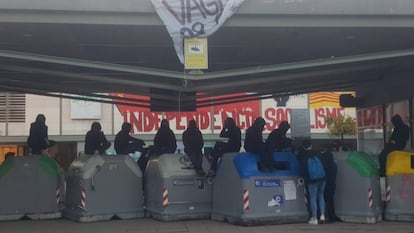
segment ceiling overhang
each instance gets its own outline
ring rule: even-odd
[[[197,92],[198,107],[214,104],[272,97],[276,95],[289,95],[318,91],[355,90],[366,95],[375,94],[364,90],[374,83],[386,85],[396,75],[410,79],[405,85],[414,84],[410,75],[413,71],[414,27],[414,4],[404,1],[388,1],[379,7],[374,0],[366,0],[367,6],[360,6],[356,0],[345,1],[333,0],[325,5],[315,1],[288,4],[283,1],[246,1],[237,13],[219,30],[209,38],[209,68],[201,73],[187,71],[178,60],[168,34],[149,1],[143,1],[139,7],[131,0],[125,0],[115,10],[111,1],[103,0],[99,9],[94,9],[93,5],[77,6],[61,2],[39,1],[38,6],[27,0],[27,8],[23,8],[13,0],[0,3],[0,90],[12,91],[72,98],[85,98],[109,103],[122,102],[147,107],[150,102],[105,95],[101,93],[124,93],[147,96],[155,89],[179,92]],[[247,97],[237,93],[249,93]],[[156,96],[169,99],[170,96]]]
[[[388,76],[397,73],[403,73],[411,70],[414,57],[414,49],[407,50],[386,52],[299,62],[295,63],[280,64],[198,74],[159,70],[123,65],[30,54],[7,51],[0,51],[1,62],[0,67],[3,71],[0,89],[7,91],[17,91],[37,94],[60,93],[68,93],[67,97],[74,95],[86,95],[101,101],[104,96],[93,93],[113,93],[115,87],[125,93],[150,96],[153,88],[182,92],[198,92],[199,107],[217,103],[230,103],[236,100],[245,100],[270,97],[277,95],[292,95],[327,90],[355,90],[367,83],[386,81]],[[213,101],[201,101],[207,97],[211,97],[239,93],[250,93],[250,95],[241,97],[236,95],[232,98],[224,98]],[[114,97],[105,97],[121,103],[122,99]],[[138,101],[141,106],[147,106],[148,102]],[[128,102],[135,101],[130,99],[123,99]]]

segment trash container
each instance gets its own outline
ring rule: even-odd
[[[337,216],[344,222],[361,223],[376,223],[382,220],[382,207],[381,196],[378,173],[378,165],[372,157],[365,153],[361,152],[334,152],[334,157],[337,163],[338,171],[337,169],[335,199],[335,211]]]
[[[386,195],[385,218],[386,220],[397,221],[414,221],[414,152],[394,151],[389,154],[387,158],[386,177],[387,184]]]
[[[114,217],[125,219],[144,217],[143,202],[143,180],[141,171],[134,160],[128,155],[87,155],[72,162],[66,175],[67,190],[66,205],[64,212],[64,217],[81,222],[88,222],[108,220]]]
[[[34,155],[32,156],[15,157],[5,160],[0,166],[0,220],[18,220],[25,216],[33,220],[46,219],[55,219],[62,217],[61,208],[61,203],[64,191],[61,177],[63,177],[61,170],[55,161],[47,156]]]
[[[244,225],[256,225],[290,223],[305,222],[308,218],[308,212],[306,206],[303,180],[300,176],[299,171],[299,165],[294,154],[286,152],[278,152],[274,154],[274,166],[276,170],[272,172],[263,172],[259,170],[258,165],[259,157],[256,155],[244,152],[242,153],[226,153],[223,157],[216,176],[213,181],[213,191],[212,220],[221,221],[227,221],[233,224]]]
[[[172,221],[198,219],[206,219],[210,218],[212,194],[212,185],[208,183],[205,177],[198,177],[194,169],[190,167],[184,154],[164,154],[160,156],[150,159],[145,170],[145,207],[148,212],[154,219],[162,221]]]

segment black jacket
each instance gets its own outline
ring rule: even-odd
[[[88,154],[94,154],[96,150],[100,154],[104,154],[105,150],[109,148],[111,144],[108,142],[104,134],[101,130],[101,128],[100,124],[93,123],[91,129],[87,133],[85,137],[85,153]]]
[[[220,133],[220,137],[229,139],[227,143],[225,144],[224,149],[223,149],[225,153],[228,152],[239,152],[241,147],[241,130],[235,125],[233,126],[231,126],[223,128]]]
[[[244,148],[247,152],[254,153],[263,153],[263,150],[265,146],[265,144],[263,140],[262,132],[262,128],[256,127],[258,126],[253,125],[246,130],[246,132],[244,144]]]
[[[132,153],[138,150],[142,150],[145,143],[143,140],[133,137],[129,134],[129,131],[124,130],[120,130],[115,137],[114,144],[114,148],[117,154],[127,154]],[[129,150],[132,148],[128,145],[132,144],[133,143],[139,144],[139,148],[136,148],[136,150]]]
[[[327,184],[332,184],[336,183],[337,169],[337,165],[335,162],[333,155],[331,151],[325,151],[321,153],[321,157],[320,157],[325,169],[326,175],[326,180]]]
[[[410,128],[404,123],[399,115],[395,115],[391,120],[394,126],[394,128],[389,140],[389,143],[395,144],[395,148],[398,150],[403,150],[406,146],[407,140],[408,142],[410,132]]]
[[[169,127],[165,126],[161,126],[154,138],[154,140],[153,153],[159,155],[166,153],[175,153],[177,147],[176,142],[176,138],[173,132]]]
[[[190,123],[190,125],[183,133],[183,138],[182,136],[184,147],[184,152],[188,154],[202,154],[202,149],[204,145],[204,142],[203,137],[201,131],[194,125],[193,127]]]
[[[45,149],[49,147],[48,140],[48,127],[44,124],[38,122],[34,122],[32,123],[31,123],[29,136],[27,141],[28,145],[32,148],[32,153],[40,153],[40,151]]]
[[[274,129],[269,135],[267,139],[266,140],[266,145],[269,152],[279,151],[283,151],[283,150],[288,148],[292,146],[292,141],[290,138],[286,137],[286,134],[284,130],[278,129]]]

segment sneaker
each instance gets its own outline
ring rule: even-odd
[[[196,169],[196,172],[197,176],[201,177],[205,176],[205,172],[201,169]]]
[[[314,225],[318,225],[318,222],[316,218],[311,218],[308,222],[308,224]]]
[[[214,177],[216,174],[217,173],[213,170],[210,170],[207,176],[210,177]]]
[[[325,223],[325,215],[323,214],[321,214],[320,219],[320,223],[322,223],[320,224]]]

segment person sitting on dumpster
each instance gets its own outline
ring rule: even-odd
[[[246,132],[244,144],[244,148],[247,152],[259,155],[260,159],[259,164],[259,169],[264,172],[270,172],[274,170],[273,165],[273,155],[271,155],[266,151],[266,147],[265,143],[263,139],[262,131],[264,130],[264,126],[266,125],[265,120],[261,117],[257,117],[252,126],[247,129]]]
[[[38,114],[34,122],[31,123],[30,128],[29,136],[27,140],[28,146],[29,146],[31,150],[31,154],[44,155],[48,155],[48,149],[56,144],[55,140],[50,140],[48,137],[48,127],[46,124],[46,118],[44,114]]]
[[[183,133],[182,138],[184,146],[184,152],[189,156],[190,160],[193,165],[197,175],[199,176],[203,176],[206,174],[205,173],[202,167],[202,162],[203,158],[202,149],[204,145],[204,142],[203,137],[201,131],[197,128],[195,120],[190,120],[187,128]]]
[[[239,152],[241,147],[241,131],[234,120],[234,119],[229,117],[225,120],[223,128],[220,133],[220,138],[227,138],[228,140],[227,142],[219,141],[216,142],[213,149],[211,154],[212,158],[212,163],[208,175],[212,177],[215,176],[217,169],[217,163],[219,158],[221,158],[224,153],[235,152]]]
[[[394,127],[393,131],[388,141],[385,145],[383,150],[380,153],[378,157],[380,167],[379,172],[380,177],[385,177],[386,175],[386,163],[388,154],[396,150],[404,150],[410,134],[410,129],[402,120],[401,116],[397,114],[392,117],[391,121]]]
[[[140,152],[141,152],[141,156],[145,151],[144,147],[145,143],[142,139],[136,138],[130,135],[131,129],[132,129],[132,125],[128,122],[124,122],[121,127],[121,130],[116,134],[114,142],[114,148],[117,154],[120,155],[127,155],[131,153]]]
[[[101,154],[99,155],[105,154],[105,152],[111,145],[111,143],[107,141],[107,140],[104,134],[101,130],[101,124],[98,122],[94,122],[91,124],[91,128],[87,133],[85,137],[85,144],[84,151],[85,149],[85,154],[91,155],[96,154]]]
[[[266,149],[268,153],[272,154],[276,151],[280,152],[283,151],[293,151],[293,140],[287,137],[286,134],[289,129],[290,129],[290,125],[287,121],[283,121],[279,124],[278,128],[273,130],[269,135],[266,141]]]
[[[175,153],[176,149],[177,149],[176,138],[173,131],[170,129],[168,121],[164,118],[161,122],[160,127],[155,136],[153,141],[153,145],[152,145],[147,148],[148,152],[145,154],[140,156],[140,157],[137,162],[142,171],[145,172],[145,169],[148,162],[152,157],[159,156],[163,154],[170,153]]]
[[[151,156],[156,156],[161,155],[167,153],[175,153],[176,149],[177,149],[176,138],[174,132],[170,129],[169,124],[169,122],[165,119],[164,118],[161,122],[160,127],[156,134],[154,138],[153,145],[150,152]]]

